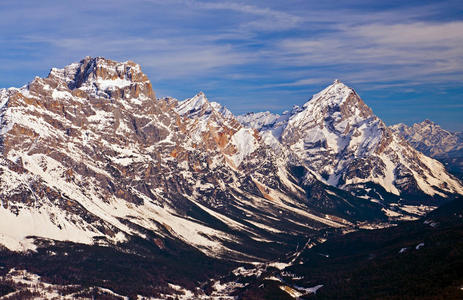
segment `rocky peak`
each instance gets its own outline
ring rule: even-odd
[[[266,112],[248,113],[237,116],[237,119],[243,126],[253,128],[259,130],[273,126],[274,126],[275,122],[280,118],[280,114],[275,114],[268,111],[264,111]]]
[[[446,131],[440,127],[440,126],[428,119],[426,119],[420,123],[416,123],[412,126],[415,130],[419,130],[436,131]]]
[[[200,148],[205,152],[210,152],[210,157],[219,153],[224,156],[226,161],[234,168],[239,166],[243,160],[256,150],[259,144],[258,132],[252,129],[244,128],[230,111],[225,107],[216,102],[210,102],[202,91],[193,97],[179,102],[175,109],[178,114],[184,118],[187,133],[191,138],[193,148]]]
[[[370,182],[381,185],[385,190],[393,194],[412,193],[416,190],[420,190],[429,195],[440,194],[439,189],[451,191],[461,191],[461,186],[443,170],[443,166],[434,161],[424,158],[390,130],[372,111],[353,90],[337,80],[332,84],[311,98],[303,107],[302,111],[291,115],[280,136],[280,142],[290,148],[291,155],[311,169],[318,179],[330,185],[348,189],[359,184]],[[436,189],[435,182],[441,182],[444,176],[447,186],[440,184]],[[278,128],[273,128],[272,133],[278,133]]]
[[[317,94],[316,94],[307,102],[303,106],[303,108],[315,113],[320,117],[328,117],[327,114],[332,115],[339,112],[342,119],[345,119],[355,115],[364,118],[371,117],[373,114],[371,110],[357,94],[354,90],[344,84],[336,79],[332,84]]]
[[[225,118],[228,119],[235,118],[235,117],[231,111],[226,107],[217,102],[210,102],[211,106],[220,114]]]
[[[391,125],[390,128],[396,131],[404,132],[405,131],[409,129],[409,128],[406,124],[402,123],[396,123],[398,124]]]
[[[368,135],[374,134],[380,138],[387,127],[374,115],[372,111],[362,100],[355,91],[342,83],[336,79],[334,83],[315,95],[307,102],[303,105],[302,109],[294,109],[282,134],[281,138],[286,143],[292,144],[297,142],[301,138],[301,134],[307,136],[304,132],[309,131],[314,131],[312,139],[318,140],[324,136],[323,140],[333,141],[333,148],[339,150],[348,145],[347,141],[338,143],[334,141],[342,137],[343,138],[351,139],[360,135],[359,129],[367,123],[375,124],[374,128],[370,128],[376,132],[372,132]]]
[[[178,114],[182,115],[183,116],[190,116],[192,117],[197,115],[203,112],[203,108],[206,110],[211,109],[210,104],[207,98],[203,92],[200,92],[193,97],[179,102],[176,110]]]
[[[113,61],[102,57],[86,57],[78,63],[74,63],[64,67],[64,69],[52,68],[47,78],[53,81],[64,82],[69,90],[80,90],[97,96],[103,96],[107,98],[136,98],[140,97],[145,98],[155,99],[155,95],[148,77],[143,73],[140,66],[132,61],[120,62]]]
[[[168,135],[167,130],[177,116],[173,110],[159,101],[155,101],[155,95],[150,82],[139,66],[132,62],[117,62],[100,57],[94,58],[87,57],[82,60],[59,69],[54,67],[46,78],[35,77],[28,85],[18,88],[11,88],[0,93],[1,103],[0,113],[1,133],[8,133],[1,137],[0,148],[5,155],[16,149],[23,149],[34,146],[39,138],[43,151],[45,142],[51,145],[63,143],[75,139],[85,139],[91,134],[105,137],[113,143],[116,138],[123,142],[130,136],[144,146],[164,138]],[[24,138],[25,135],[34,138]]]
[[[215,116],[215,119],[234,119],[234,115],[224,106],[216,102],[210,102],[206,96],[203,92],[199,92],[198,94],[191,98],[178,102],[176,110],[179,115],[188,117],[189,118],[194,118],[198,117],[204,119],[208,119],[212,116]]]

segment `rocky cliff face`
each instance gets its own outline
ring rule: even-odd
[[[127,235],[133,232],[130,226],[120,221],[130,206],[156,202],[155,194],[159,195],[154,186],[165,180],[155,172],[156,168],[162,168],[161,156],[170,150],[172,141],[179,139],[180,135],[170,136],[169,132],[178,132],[174,114],[157,102],[149,81],[138,65],[131,62],[118,63],[100,58],[88,58],[61,69],[52,69],[47,78],[36,78],[26,86],[19,89],[10,89],[2,91],[2,164],[0,197],[3,202],[2,216],[3,228],[15,228],[19,231],[14,234],[4,231],[4,238],[11,241],[11,247],[21,247],[21,238],[32,235],[90,243],[95,237],[102,236],[113,242],[125,241]]]

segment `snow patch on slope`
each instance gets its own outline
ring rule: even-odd
[[[254,130],[247,128],[242,128],[235,133],[232,137],[231,141],[233,145],[235,145],[237,149],[237,153],[232,156],[233,161],[236,166],[239,166],[243,160],[255,151],[259,146],[258,142],[254,136]]]
[[[179,101],[176,110],[178,114],[183,115],[190,114],[199,111],[204,105],[208,103],[208,101],[204,93],[200,92],[192,98],[187,99],[183,101]]]
[[[16,251],[35,250],[35,245],[27,237],[32,236],[45,237],[51,239],[62,241],[70,241],[78,243],[89,244],[93,244],[93,237],[99,235],[98,232],[89,231],[85,226],[81,227],[67,220],[60,208],[48,206],[37,209],[21,209],[17,215],[11,212],[10,210],[3,207],[0,208],[0,228],[9,229],[0,233],[0,244],[4,245],[11,250]]]
[[[266,112],[250,113],[249,113],[242,115],[238,115],[236,118],[243,126],[253,128],[259,130],[261,130],[270,126],[274,125],[276,121],[280,118],[280,115],[271,113],[272,112],[267,111]]]
[[[131,85],[132,82],[126,79],[116,78],[117,79],[108,80],[104,80],[100,78],[98,78],[96,82],[96,83],[101,90],[109,90],[122,89],[126,87]]]

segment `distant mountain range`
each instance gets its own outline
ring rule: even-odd
[[[166,298],[170,295],[191,294],[191,299],[233,296],[241,285],[223,287],[218,278],[244,267],[269,264],[289,267],[290,261],[276,262],[291,253],[296,254],[310,239],[320,241],[329,236],[365,229],[390,227],[404,220],[414,220],[441,205],[463,196],[463,185],[439,162],[421,152],[440,158],[440,153],[460,152],[461,142],[440,132],[434,143],[424,126],[411,129],[402,124],[388,128],[362,100],[356,92],[337,80],[300,107],[296,106],[284,114],[257,113],[235,116],[221,104],[209,101],[203,93],[182,101],[172,98],[157,99],[148,78],[135,63],[87,57],[62,69],[53,68],[46,78],[37,77],[24,87],[0,89],[0,221],[1,275],[9,280],[0,283],[0,295],[5,294],[31,291],[12,284],[16,271],[33,273],[58,293],[77,285],[68,297],[104,295],[151,296]]]
[[[449,171],[461,179],[463,178],[463,132],[451,132],[443,129],[438,125],[429,120],[426,120],[420,123],[414,124],[410,127],[404,124],[399,124],[391,126],[391,129],[402,136],[414,147],[423,153],[440,161],[446,166]]]

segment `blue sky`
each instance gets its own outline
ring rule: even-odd
[[[116,60],[132,60],[140,64],[151,80],[158,96],[172,96],[182,100],[203,90],[210,100],[217,101],[225,105],[236,114],[266,110],[281,112],[296,104],[302,104],[314,94],[337,78],[355,89],[376,114],[389,124],[400,122],[410,124],[428,118],[451,130],[463,130],[463,1],[329,1],[275,0],[261,1],[137,0],[22,1],[1,0],[0,5],[0,87],[23,86],[35,76],[46,76],[51,67],[61,67],[87,56],[102,56]]]

